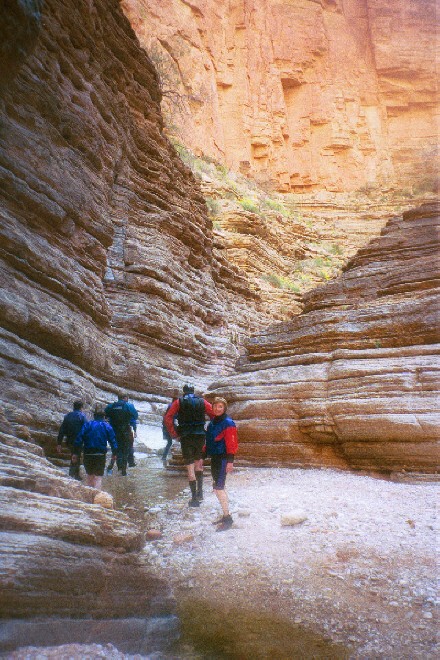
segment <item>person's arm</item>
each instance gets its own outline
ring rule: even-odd
[[[177,438],[178,436],[176,429],[174,425],[174,418],[177,414],[180,407],[180,403],[177,398],[171,405],[165,415],[164,418],[165,427],[172,438]]]
[[[65,416],[59,430],[57,440],[57,445],[61,446],[63,439],[66,434],[65,429]]]
[[[227,471],[231,471],[233,468],[233,466],[235,455],[238,449],[238,440],[237,429],[235,425],[226,428],[224,434],[224,438],[226,447],[227,457]]]
[[[209,416],[210,419],[213,419],[215,416],[211,403],[210,403],[205,399],[204,398],[205,410],[205,414]]]

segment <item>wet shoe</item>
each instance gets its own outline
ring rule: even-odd
[[[198,494],[197,492],[196,499],[200,502],[202,502],[204,498],[203,499],[203,494],[204,493],[200,492]]]
[[[233,520],[231,516],[229,515],[224,517],[222,521],[218,526],[216,530],[216,532],[226,531],[230,529],[231,528],[233,524]]]
[[[126,469],[122,469],[121,474],[123,476],[127,476],[127,472]]]
[[[189,501],[188,506],[191,507],[198,507],[200,506],[200,502],[197,499],[193,498]]]
[[[224,520],[224,516],[222,516],[222,517],[212,522],[212,524],[213,526],[221,524]]]

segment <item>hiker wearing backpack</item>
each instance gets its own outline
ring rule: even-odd
[[[216,397],[213,402],[212,406],[215,417],[210,421],[206,431],[206,443],[203,454],[211,458],[211,472],[213,480],[213,490],[219,501],[223,514],[221,518],[214,523],[217,527],[216,531],[226,531],[232,527],[233,520],[230,514],[228,496],[225,489],[226,477],[233,469],[234,458],[238,448],[237,428],[234,422],[227,414],[227,402],[224,398]]]
[[[205,440],[205,417],[214,417],[211,404],[203,398],[195,395],[193,386],[185,385],[183,389],[183,396],[173,402],[166,413],[164,420],[167,431],[171,437],[180,440],[184,461],[187,468],[188,477],[191,494],[190,507],[198,507],[203,499],[203,448]],[[174,419],[177,415],[178,429],[175,428]]]
[[[66,442],[72,456],[74,443],[82,427],[87,421],[86,415],[82,412],[83,402],[79,400],[73,402],[73,410],[64,416],[64,418],[59,430],[57,441],[57,453],[61,454],[63,438],[66,438]],[[80,481],[79,464],[70,462],[69,475]]]
[[[136,465],[134,457],[134,440],[137,436],[137,427],[138,413],[134,405],[128,401],[128,395],[124,395],[124,400],[127,404],[130,410],[131,414],[130,425],[132,430],[128,455],[128,467],[135,467]]]
[[[73,447],[72,462],[79,466],[79,461],[82,450],[83,452],[83,463],[87,474],[86,485],[96,488],[101,491],[102,477],[104,473],[107,448],[107,444],[111,445],[112,453],[115,457],[117,450],[117,444],[114,432],[112,428],[104,419],[104,407],[100,404],[96,404],[94,414],[94,419],[85,423],[81,429],[74,443]]]
[[[108,405],[105,409],[105,415],[108,419],[113,430],[116,438],[118,450],[116,459],[117,467],[121,472],[122,476],[126,476],[129,453],[133,437],[133,432],[131,422],[133,413],[130,404],[127,403],[128,396],[123,393],[118,396],[118,401]],[[107,469],[110,474],[114,463],[113,459]]]

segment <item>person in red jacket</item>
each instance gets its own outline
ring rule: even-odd
[[[232,527],[233,521],[229,511],[228,495],[225,489],[226,477],[233,469],[234,458],[238,448],[238,439],[236,426],[233,420],[227,416],[227,402],[224,398],[216,397],[213,402],[214,417],[209,424],[206,431],[206,445],[204,449],[204,454],[211,458],[211,471],[213,479],[213,488],[221,506],[224,515],[214,524],[218,524],[217,531],[226,531]]]
[[[214,415],[211,404],[203,398],[195,395],[193,386],[186,384],[183,388],[183,396],[175,400],[168,409],[164,418],[166,429],[171,437],[180,440],[183,458],[187,468],[189,484],[191,491],[190,507],[198,507],[203,499],[203,448],[205,441],[205,416],[212,418]],[[178,429],[176,430],[174,423],[175,416],[177,417]]]

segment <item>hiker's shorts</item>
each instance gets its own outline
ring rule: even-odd
[[[192,435],[190,436],[186,436],[181,438],[181,446],[184,462],[187,466],[195,461],[200,460],[203,456],[203,448],[205,441],[205,435]]]
[[[106,458],[106,454],[84,454],[83,462],[87,475],[96,476],[100,477],[104,475],[105,463]]]
[[[227,472],[227,457],[220,455],[215,455],[211,457],[211,472],[213,480],[213,489],[218,490],[223,490],[225,487]]]

